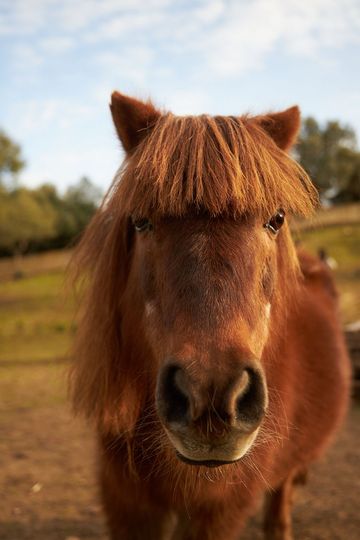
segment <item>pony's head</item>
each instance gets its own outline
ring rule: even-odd
[[[300,125],[299,110],[294,107],[283,112],[254,117],[175,116],[161,113],[150,103],[143,103],[115,92],[112,97],[111,110],[116,129],[126,153],[124,165],[82,240],[78,255],[89,281],[87,298],[75,346],[76,364],[73,372],[75,405],[96,417],[103,432],[131,432],[149,407],[158,417],[170,443],[182,461],[211,465],[239,460],[253,443],[267,409],[267,370],[264,351],[271,351],[292,298],[298,277],[298,263],[285,218],[291,213],[309,214],[316,200],[316,193],[306,174],[286,153],[294,141]]]

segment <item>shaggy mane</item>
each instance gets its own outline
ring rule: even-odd
[[[110,194],[119,210],[119,202],[124,213],[144,217],[154,214],[182,216],[191,208],[207,211],[212,217],[223,213],[260,215],[265,218],[271,216],[280,206],[290,212],[302,215],[309,215],[317,201],[317,193],[306,172],[290,157],[275,144],[255,119],[250,117],[198,116],[177,117],[170,113],[162,116],[132,155],[128,158],[116,179]]]

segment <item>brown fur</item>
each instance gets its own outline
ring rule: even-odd
[[[115,93],[112,100],[112,113],[118,133],[128,153],[127,160],[80,244],[75,260],[78,275],[83,276],[86,293],[74,348],[75,363],[72,372],[72,391],[75,409],[97,421],[103,499],[112,539],[235,539],[261,494],[276,488],[275,497],[268,507],[279,508],[279,518],[266,520],[266,538],[288,540],[291,534],[286,499],[291,479],[324,451],[345,413],[348,393],[349,368],[337,313],[337,297],[330,272],[322,262],[303,253],[298,260],[286,223],[276,239],[269,238],[261,225],[281,206],[288,212],[309,214],[317,198],[306,173],[282,151],[292,144],[299,125],[298,109],[260,117],[178,117],[157,112],[155,108]],[[240,462],[214,470],[186,465],[178,460],[158,418],[154,398],[157,375],[168,352],[180,358],[198,359],[191,369],[200,387],[213,377],[220,384],[234,358],[240,360],[251,352],[259,358],[266,378],[269,396],[268,409],[255,444]],[[136,237],[130,216],[151,218],[155,232]],[[264,303],[272,301],[271,323],[268,334],[262,329],[259,312]],[[145,317],[145,304],[151,300],[157,310],[151,323]]]

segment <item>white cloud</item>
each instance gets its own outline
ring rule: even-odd
[[[72,149],[70,145],[62,144],[47,150],[47,152],[39,153],[30,160],[26,169],[21,173],[21,181],[33,187],[37,186],[45,182],[54,182],[58,188],[63,189],[70,184],[75,183],[81,177],[86,175],[105,190],[109,187],[114,176],[123,158],[114,136],[113,144],[109,144],[108,147],[94,149],[94,146],[90,144],[82,144],[81,149]],[[59,155],[63,156],[59,165]]]
[[[94,55],[94,61],[97,67],[100,67],[105,74],[111,73],[116,74],[119,79],[124,78],[125,77],[127,81],[139,85],[144,84],[151,66],[154,56],[152,50],[148,48],[139,46],[135,46],[127,48],[119,48],[117,53],[115,50],[111,52],[107,51]],[[101,85],[105,85],[103,81]]]
[[[53,99],[38,99],[26,100],[19,104],[13,115],[13,129],[24,137],[37,134],[44,132],[50,128],[54,131],[57,130],[65,130],[70,128],[77,122],[91,113],[91,107],[82,104],[72,103],[56,98]]]
[[[48,11],[55,3],[51,0],[13,0],[10,2],[6,0],[3,0],[1,7],[3,12],[0,15],[0,35],[19,35],[23,36],[28,34],[32,34],[38,31],[44,24],[46,20],[46,15]]]
[[[146,30],[151,32],[152,28],[160,29],[162,24],[167,25],[167,18],[165,13],[155,11],[150,13],[146,12],[139,12],[133,11],[129,13],[122,13],[114,15],[111,19],[99,23],[95,30],[91,30],[88,34],[86,38],[88,42],[103,41],[115,41],[131,35],[131,33],[141,30]]]
[[[0,34],[34,35],[34,42],[46,48],[48,52],[63,52],[71,48],[75,41],[80,44],[98,43],[107,46],[109,50],[143,46],[153,53],[153,63],[161,64],[164,54],[171,52],[181,56],[191,54],[204,72],[225,76],[259,67],[276,47],[292,55],[309,56],[325,48],[339,47],[347,43],[360,42],[360,4],[358,0],[227,0],[200,0],[185,4],[181,1],[159,0],[149,0],[145,3],[141,0],[61,0],[13,0],[6,5],[0,20]],[[123,67],[129,70],[129,63],[135,64],[137,58],[128,53]],[[130,69],[130,77],[134,80],[134,69]],[[144,63],[137,70],[148,69]]]
[[[305,56],[316,53],[323,48],[339,47],[354,41],[360,42],[360,4],[355,0],[313,0],[309,2],[301,0],[256,0],[244,3],[233,0],[229,4],[223,17],[213,31],[202,36],[198,45],[206,59],[207,67],[220,75],[230,75],[259,67],[269,54],[277,47],[284,52]]]
[[[26,71],[34,70],[38,68],[43,62],[43,56],[36,51],[36,49],[20,42],[19,44],[15,45],[12,51],[12,55],[13,65],[19,72]]]
[[[198,7],[196,7],[193,13],[194,18],[198,20],[203,23],[210,23],[215,21],[225,12],[226,6],[224,1],[220,0],[208,0],[207,2],[203,3]]]
[[[113,18],[119,14],[134,13],[145,13],[150,14],[157,9],[163,9],[171,4],[171,0],[147,0],[146,6],[142,0],[26,0],[3,0],[0,4],[3,12],[0,16],[0,34],[10,34],[19,35],[34,34],[41,30],[60,30],[64,32],[79,31],[87,28],[91,25],[107,18]]]
[[[46,53],[52,53],[57,54],[66,52],[74,47],[75,43],[75,39],[68,36],[52,36],[40,40],[39,45]]]
[[[203,92],[199,91],[195,91],[188,89],[190,90],[179,90],[173,93],[169,96],[167,96],[166,101],[168,106],[167,108],[175,113],[180,115],[185,114],[197,114],[206,112],[209,106],[209,99],[207,95],[205,89]]]

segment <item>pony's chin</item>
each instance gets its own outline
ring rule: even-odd
[[[181,454],[180,452],[176,451],[176,455],[179,460],[189,465],[196,466],[202,466],[212,468],[220,467],[220,466],[233,464],[241,460],[241,457],[237,459],[229,461],[225,460],[196,460],[188,458]]]

